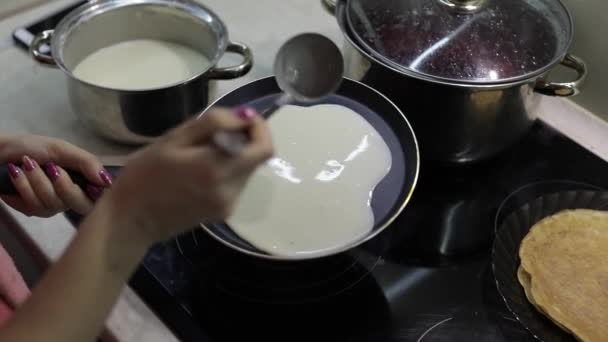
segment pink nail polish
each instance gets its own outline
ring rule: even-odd
[[[238,116],[242,119],[246,121],[250,120],[258,114],[254,107],[240,107],[236,112]]]
[[[20,176],[21,172],[13,163],[9,163],[8,166],[9,175],[13,178],[17,178]]]
[[[26,156],[24,156],[23,159],[23,166],[25,170],[29,172],[34,170],[36,168],[36,164],[33,161],[33,160]]]
[[[103,182],[108,186],[112,185],[112,177],[107,170],[104,169],[99,172],[99,174]]]
[[[46,173],[51,180],[51,181],[55,181],[60,177],[60,173],[58,168],[57,168],[56,164],[52,162],[48,162],[46,165],[45,170],[46,168]]]
[[[103,189],[97,186],[90,184],[88,184],[86,188],[86,191],[90,198],[95,201],[99,199],[103,193]]]

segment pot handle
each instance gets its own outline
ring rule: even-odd
[[[30,45],[30,53],[34,59],[43,64],[55,66],[56,62],[52,55],[41,52],[41,47],[44,45],[50,46],[50,42],[52,38],[54,30],[45,30],[36,35],[33,39]]]
[[[244,60],[241,64],[234,66],[222,68],[213,68],[209,70],[208,77],[214,79],[232,79],[237,78],[243,76],[248,73],[251,69],[253,65],[253,54],[250,48],[246,45],[242,43],[236,42],[230,42],[226,50],[226,51],[238,54],[242,56]]]
[[[339,0],[321,0],[322,3],[324,7],[327,11],[329,13],[332,15],[335,15],[336,8],[337,6],[337,1]]]
[[[543,80],[537,81],[534,87],[535,91],[542,94],[552,96],[567,97],[576,95],[580,93],[580,89],[587,75],[587,67],[585,62],[580,58],[570,54],[566,54],[566,55],[560,64],[564,66],[575,70],[578,75],[577,79],[571,82],[547,82]]]

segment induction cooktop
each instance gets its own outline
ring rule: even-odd
[[[397,220],[379,236],[363,246],[333,257],[303,262],[281,262],[262,260],[233,251],[216,241],[199,228],[166,242],[153,246],[130,281],[130,285],[179,339],[185,341],[358,341],[446,341],[457,342],[494,341],[534,341],[533,337],[512,315],[497,291],[490,263],[490,251],[494,234],[497,209],[506,197],[522,186],[539,182],[564,181],[572,184],[583,183],[608,189],[608,164],[561,134],[539,122],[517,145],[490,161],[466,166],[442,165],[422,160],[419,182],[411,202]],[[79,219],[70,215],[74,223]]]

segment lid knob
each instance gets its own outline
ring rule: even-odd
[[[482,8],[486,0],[438,0],[443,4],[453,9],[460,11],[470,12],[474,12]]]

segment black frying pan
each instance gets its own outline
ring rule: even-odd
[[[320,104],[338,104],[349,108],[358,113],[370,123],[382,136],[391,150],[392,158],[392,167],[388,174],[378,185],[373,194],[371,205],[375,218],[374,228],[369,234],[357,241],[328,251],[322,255],[289,257],[272,255],[256,248],[241,238],[225,223],[201,224],[202,228],[213,237],[222,243],[241,252],[266,259],[287,260],[314,258],[336,254],[355,247],[373,238],[390,225],[405,207],[411,197],[417,181],[419,169],[419,155],[417,141],[409,123],[401,111],[387,98],[375,90],[361,83],[345,78],[340,87],[334,94],[316,102],[304,104],[298,103],[294,104],[308,106]],[[273,77],[266,77],[252,82],[232,91],[214,102],[211,106],[236,107],[246,105],[254,107],[260,112],[270,108],[281,93]],[[15,192],[5,166],[0,168],[0,194],[14,194]],[[83,188],[88,184],[83,175],[67,170],[74,182]],[[114,175],[118,175],[119,167],[108,167],[108,171]]]
[[[392,167],[388,174],[375,189],[371,203],[375,218],[374,228],[368,235],[353,243],[328,251],[324,255],[315,254],[314,258],[336,254],[355,247],[373,238],[393,222],[409,201],[417,181],[419,169],[419,155],[417,141],[409,123],[401,111],[387,98],[375,90],[361,83],[345,78],[336,93],[316,102],[303,104],[298,102],[294,104],[309,106],[320,104],[338,104],[349,108],[360,114],[380,133],[390,148],[392,155]],[[276,98],[280,96],[281,92],[273,77],[267,77],[252,82],[234,90],[214,102],[211,106],[233,107],[245,105],[254,106],[260,113],[272,106]],[[290,260],[312,258],[308,256],[287,257],[272,255],[256,248],[238,236],[227,224],[201,224],[202,228],[219,241],[232,248],[257,257],[280,260]],[[310,138],[314,137],[313,131]]]

